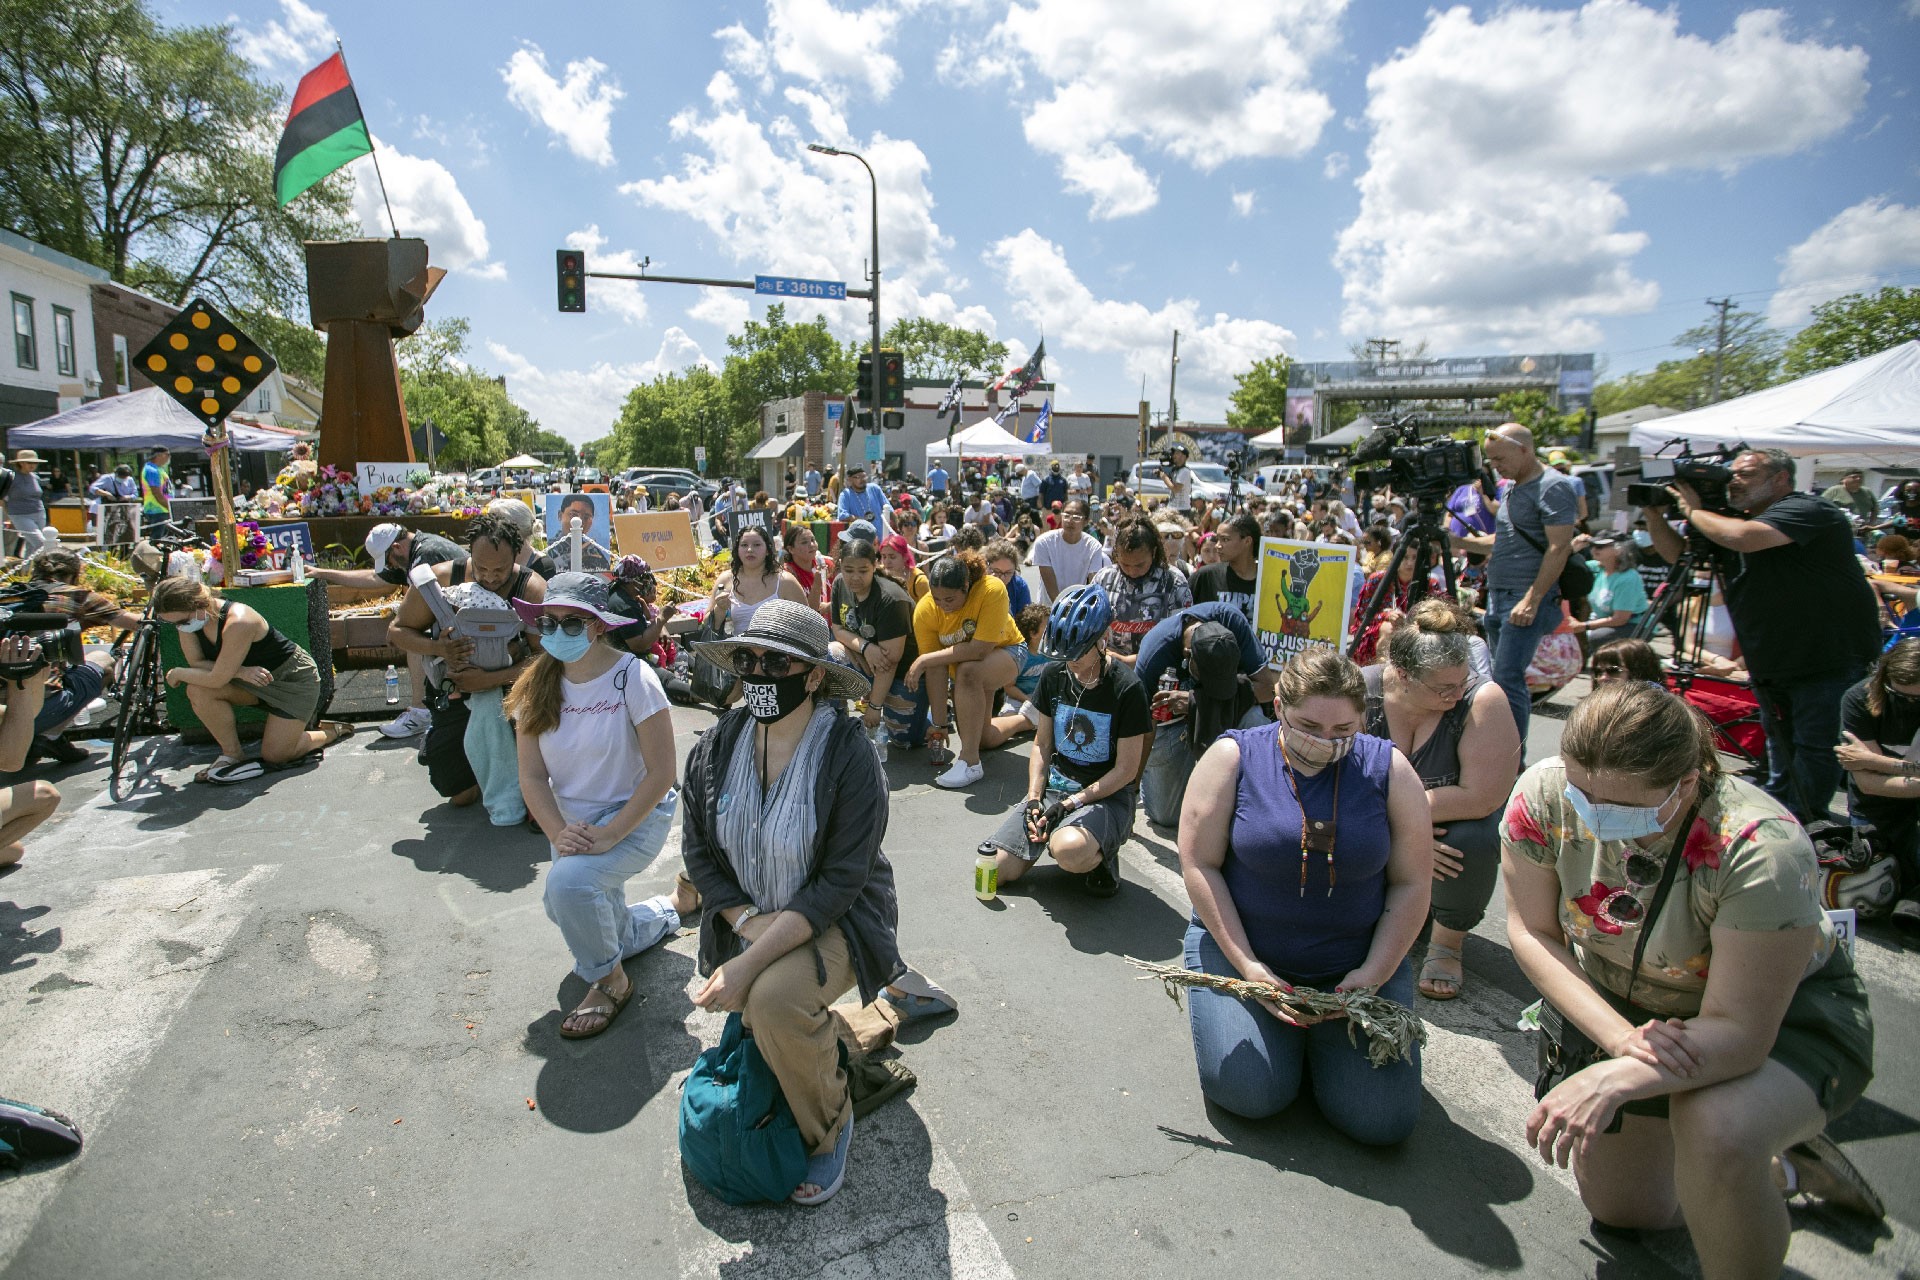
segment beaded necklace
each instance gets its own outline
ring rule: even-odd
[[[1331,897],[1337,877],[1333,856],[1337,829],[1338,799],[1343,760],[1334,763],[1333,809],[1330,817],[1324,821],[1308,817],[1283,741],[1280,745],[1284,774],[1301,815],[1301,862],[1299,882],[1299,895],[1304,898],[1308,877],[1310,853],[1323,853],[1326,859],[1328,881],[1327,896]]]

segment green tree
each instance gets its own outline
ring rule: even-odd
[[[788,323],[783,303],[768,307],[764,321],[748,320],[742,333],[728,337],[729,353],[720,376],[729,414],[725,430],[709,446],[710,470],[726,475],[760,439],[759,416],[763,404],[817,390],[833,395],[851,394],[858,359],[854,346],[841,344],[830,332],[823,316],[801,324]]]
[[[705,366],[694,366],[682,371],[664,374],[630,392],[610,436],[596,451],[597,464],[604,467],[653,466],[692,468],[695,463],[694,447],[705,444],[712,460],[724,446],[734,425],[728,396],[721,377]]]
[[[978,331],[923,318],[895,320],[882,336],[882,346],[902,352],[908,378],[950,381],[955,374],[964,371],[995,374],[1005,367],[1010,355],[1007,344]]]
[[[1602,416],[1653,403],[1682,411],[1714,402],[1714,353],[1719,341],[1719,321],[1716,316],[1676,336],[1672,345],[1692,353],[1680,359],[1662,361],[1653,369],[1597,384],[1594,396],[1595,412]],[[1779,379],[1782,340],[1778,331],[1766,327],[1758,313],[1737,310],[1729,312],[1718,389],[1718,399],[1730,399],[1774,384]]]
[[[443,466],[468,468],[495,464],[516,453],[567,448],[561,437],[541,431],[537,422],[509,397],[503,381],[465,363],[463,359],[470,325],[462,316],[429,322],[398,347],[401,370],[401,388],[410,421],[418,425],[429,422],[449,440],[435,457]]]
[[[315,374],[317,343],[294,318],[305,313],[303,240],[350,234],[348,186],[341,174],[314,188],[291,209],[281,209],[271,191],[272,153],[279,131],[283,89],[261,81],[234,49],[227,27],[163,28],[140,0],[76,0],[58,5],[6,0],[0,4],[0,222],[41,243],[102,267],[117,280],[177,304],[205,294],[251,331],[292,370]]]
[[[1785,376],[1793,378],[1863,358],[1920,337],[1920,289],[1888,286],[1874,294],[1852,293],[1816,306],[1811,322],[1789,342],[1781,365]]]
[[[1285,424],[1286,390],[1291,360],[1286,354],[1277,354],[1255,362],[1244,372],[1236,377],[1234,390],[1230,394],[1226,420],[1229,427],[1251,438]]]

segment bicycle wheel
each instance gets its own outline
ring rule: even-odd
[[[121,680],[121,701],[110,763],[110,794],[114,800],[120,799],[120,779],[128,748],[135,733],[150,729],[156,695],[154,681],[157,674],[156,641],[152,629],[144,627],[135,635]]]

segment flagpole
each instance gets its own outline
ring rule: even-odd
[[[382,198],[389,220],[394,239],[400,238],[381,170],[378,162],[377,151],[369,129],[368,133],[369,145],[369,154],[376,172],[376,179],[381,191]],[[341,60],[343,70],[347,72],[349,82],[351,85],[351,74],[346,62],[343,45],[340,40],[336,39],[336,51]],[[356,103],[358,104],[357,86],[353,91]],[[361,113],[364,122],[365,115],[363,107]]]

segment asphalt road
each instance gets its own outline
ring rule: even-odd
[[[1025,748],[989,755],[985,780],[965,796],[938,792],[918,758],[895,752],[888,850],[900,882],[902,950],[961,999],[959,1017],[909,1029],[898,1049],[920,1086],[858,1126],[846,1190],[824,1209],[726,1207],[684,1179],[675,1146],[678,1083],[721,1019],[691,1008],[693,938],[685,935],[629,964],[643,996],[598,1040],[561,1041],[556,1024],[582,991],[540,902],[544,841],[438,805],[408,745],[361,734],[314,767],[224,791],[188,785],[188,769],[209,753],[154,743],[149,783],[134,800],[109,803],[99,764],[54,774],[69,798],[21,867],[0,878],[0,1091],[74,1114],[89,1136],[81,1157],[0,1182],[0,1274],[7,1278],[584,1275],[893,1276],[1484,1275],[1662,1277],[1698,1274],[1683,1232],[1635,1240],[1592,1231],[1567,1178],[1524,1147],[1532,1046],[1513,1023],[1532,994],[1510,960],[1498,908],[1470,942],[1467,995],[1420,1011],[1429,1021],[1423,1117],[1401,1150],[1357,1150],[1302,1106],[1268,1123],[1243,1123],[1199,1098],[1185,1016],[1122,958],[1175,959],[1187,914],[1170,834],[1145,827],[1124,852],[1121,895],[1096,902],[1051,868],[987,906],[970,895],[971,853],[1024,786]],[[1891,1276],[1919,1271],[1917,961],[1871,929],[1861,947],[1879,1029],[1879,1079],[1835,1132],[1889,1200],[1893,1222],[1877,1233],[1822,1211],[1798,1211],[1791,1266],[1807,1277]],[[677,863],[677,842],[631,889],[664,890]],[[676,708],[682,753],[712,717]],[[1560,720],[1536,717],[1532,753],[1551,752]]]

